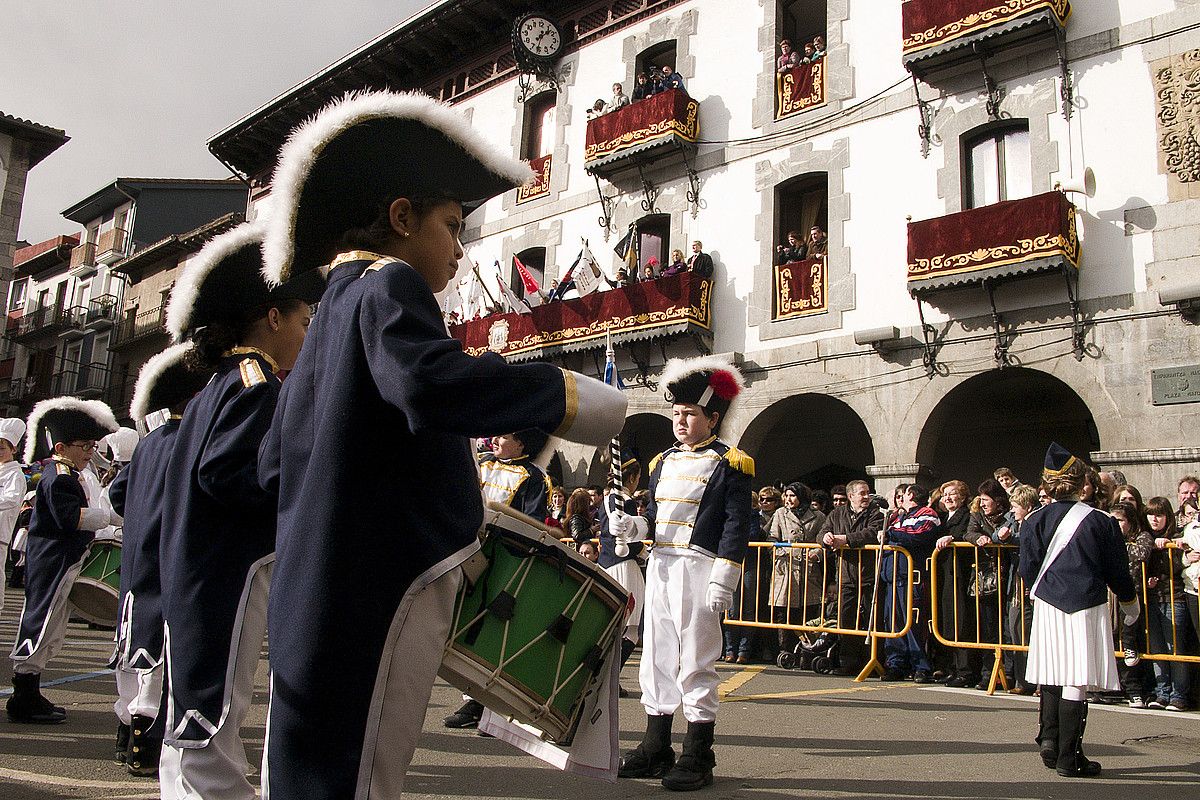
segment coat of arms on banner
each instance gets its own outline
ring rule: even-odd
[[[488,335],[489,349],[496,352],[501,352],[508,346],[510,328],[508,320],[503,319],[499,319],[490,326]]]

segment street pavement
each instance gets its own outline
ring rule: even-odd
[[[723,697],[718,719],[716,783],[695,797],[770,800],[789,798],[919,798],[923,800],[986,798],[1092,800],[1194,797],[1200,780],[1200,715],[1093,705],[1088,724],[1086,752],[1104,763],[1104,776],[1090,780],[1060,778],[1042,766],[1032,742],[1037,722],[1036,699],[903,683],[865,682],[759,665],[720,665]],[[111,633],[72,622],[64,649],[43,678],[49,698],[68,709],[68,722],[58,726],[25,726],[0,721],[0,800],[49,800],[53,798],[109,798],[116,800],[157,797],[157,786],[152,780],[133,778],[112,762],[114,681],[104,666],[111,652]],[[563,775],[499,741],[441,727],[440,719],[460,705],[460,693],[439,681],[432,696],[423,737],[409,772],[406,798],[502,798],[539,800],[662,797],[668,794],[657,781],[623,781],[613,784]],[[260,664],[257,693],[245,733],[255,780],[264,735],[266,660]],[[639,742],[645,716],[636,699],[621,700],[621,747],[628,748]],[[23,598],[10,589],[0,619],[0,648],[10,648]],[[622,675],[626,688],[636,688],[636,654]],[[682,738],[683,720],[676,719],[676,750]]]

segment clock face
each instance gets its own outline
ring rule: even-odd
[[[520,22],[516,37],[529,54],[541,58],[551,58],[557,54],[563,45],[561,35],[556,25],[545,17],[537,16],[529,16]]]

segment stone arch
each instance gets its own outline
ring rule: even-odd
[[[698,12],[694,9],[689,9],[676,18],[666,15],[652,19],[648,29],[644,33],[626,37],[622,41],[622,56],[626,70],[624,85],[630,87],[634,86],[637,64],[639,55],[659,44],[674,40],[676,57],[675,70],[687,81],[695,76],[696,58],[692,53],[692,40],[697,31]]]
[[[928,477],[932,486],[957,477],[972,486],[991,476],[995,468],[1008,465],[1025,483],[1036,484],[1047,444],[1053,440],[1082,457],[1100,448],[1101,441],[1093,410],[1072,386],[1048,372],[1021,367],[981,372],[964,380],[943,395],[922,424],[915,451],[922,475]]]
[[[849,405],[840,399],[825,394],[801,393],[782,398],[759,412],[742,433],[738,446],[755,458],[755,486],[800,480],[815,488],[825,488],[867,475],[867,466],[875,463],[875,447],[869,430],[860,415]]]

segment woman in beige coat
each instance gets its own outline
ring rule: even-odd
[[[821,547],[799,548],[781,546],[796,543],[818,543],[817,535],[826,518],[825,514],[811,507],[811,490],[804,484],[797,482],[785,486],[782,497],[783,503],[773,516],[769,531],[769,538],[778,544],[775,551],[770,600],[773,610],[773,619],[777,623],[801,624],[810,618],[819,616],[825,589],[823,554]],[[793,650],[797,639],[795,630],[779,629],[779,650]]]

